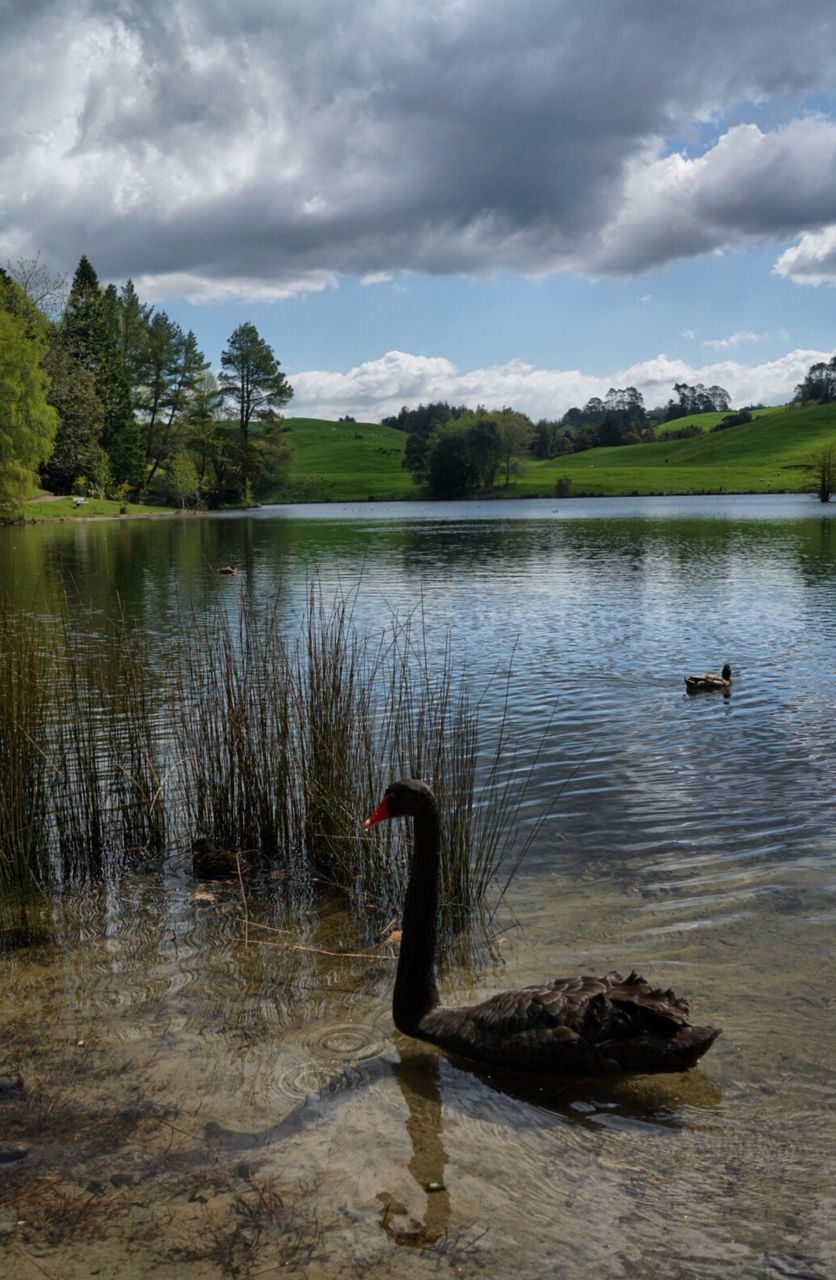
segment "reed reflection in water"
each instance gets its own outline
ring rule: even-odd
[[[719,1280],[833,1276],[833,993],[836,572],[833,513],[810,512],[800,499],[677,501],[450,508],[276,512],[150,527],[14,531],[15,555],[0,537],[0,564],[10,587],[49,613],[48,586],[71,572],[81,591],[73,625],[95,637],[118,589],[128,615],[145,621],[163,662],[183,598],[208,611],[232,608],[241,582],[219,581],[213,566],[233,562],[260,604],[300,618],[312,569],[328,589],[358,585],[356,622],[423,609],[431,661],[448,633],[477,681],[514,650],[511,708],[535,763],[524,813],[552,812],[504,902],[490,949],[447,964],[441,992],[456,1003],[565,973],[637,967],[690,998],[694,1015],[725,1028],[702,1068],[682,1077],[546,1087],[500,1078],[393,1038],[390,1013],[393,962],[340,900],[288,899],[280,882],[257,882],[248,894],[253,927],[246,938],[237,886],[219,886],[203,901],[181,863],[67,895],[56,912],[56,942],[11,953],[0,970],[3,1070],[23,1073],[24,1093],[0,1098],[3,1139],[29,1145],[26,1159],[0,1167],[4,1213],[29,1224],[0,1237],[15,1276],[34,1274],[16,1244],[64,1280],[90,1273],[214,1277],[278,1266],[301,1275],[501,1275]],[[731,698],[687,699],[682,675],[729,660],[736,671]],[[490,734],[502,708],[488,698],[480,708],[480,729]]]

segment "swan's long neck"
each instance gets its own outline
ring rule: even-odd
[[[433,799],[428,796],[414,817],[414,849],[402,917],[402,936],[393,999],[393,1017],[396,1027],[404,1033],[414,1035],[420,1021],[439,1001],[434,969],[437,934],[440,828],[437,808]]]

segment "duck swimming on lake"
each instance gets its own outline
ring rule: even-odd
[[[730,665],[726,663],[719,675],[714,673],[704,673],[697,675],[686,676],[684,679],[687,692],[692,693],[705,691],[730,690],[732,682],[731,678],[732,674]]]
[[[690,1025],[687,1004],[670,990],[653,989],[633,970],[626,979],[613,970],[602,977],[577,976],[504,992],[474,1006],[455,1008],[441,1005],[434,970],[436,948],[440,857],[440,816],[437,802],[430,788],[420,780],[406,779],[390,784],[377,808],[363,824],[365,831],[380,821],[409,816],[413,817],[413,851],[403,910],[401,943],[393,997],[393,1022],[401,1032],[468,1059],[518,1071],[580,1076],[683,1071],[695,1065],[721,1032],[713,1027]]]

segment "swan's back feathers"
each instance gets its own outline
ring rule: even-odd
[[[708,1049],[718,1033],[711,1028],[694,1028],[688,1024],[688,1004],[672,992],[650,987],[635,971],[625,979],[614,970],[600,978],[587,976],[557,979],[548,984],[499,993],[479,1005],[460,1009],[438,1006],[422,1020],[421,1035],[451,1051],[516,1070],[586,1074],[613,1074],[628,1071],[683,1071]]]

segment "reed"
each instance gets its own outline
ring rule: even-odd
[[[150,633],[120,617],[100,633],[92,656],[90,637],[65,624],[40,651],[22,620],[6,613],[0,626],[0,893],[6,900],[26,888],[116,873],[131,859],[162,860],[198,835],[243,852],[260,868],[281,867],[348,895],[353,911],[378,924],[399,909],[407,867],[405,833],[392,823],[363,836],[359,825],[394,776],[423,776],[437,792],[443,816],[442,898],[448,932],[463,927],[486,900],[516,835],[521,794],[507,727],[508,697],[491,752],[480,748],[479,701],[474,699],[466,671],[455,664],[449,640],[433,653],[420,612],[405,621],[394,618],[374,637],[355,627],[351,593],[327,598],[320,584],[313,584],[299,624],[286,628],[277,612],[261,615],[245,592],[232,611],[180,619],[177,645],[156,656]]]
[[[47,758],[45,750],[44,713],[46,694],[43,656],[38,647],[35,624],[28,619],[18,619],[3,605],[0,609],[0,935],[11,941],[29,941],[39,933],[39,911],[42,891],[49,883],[47,804]]]

